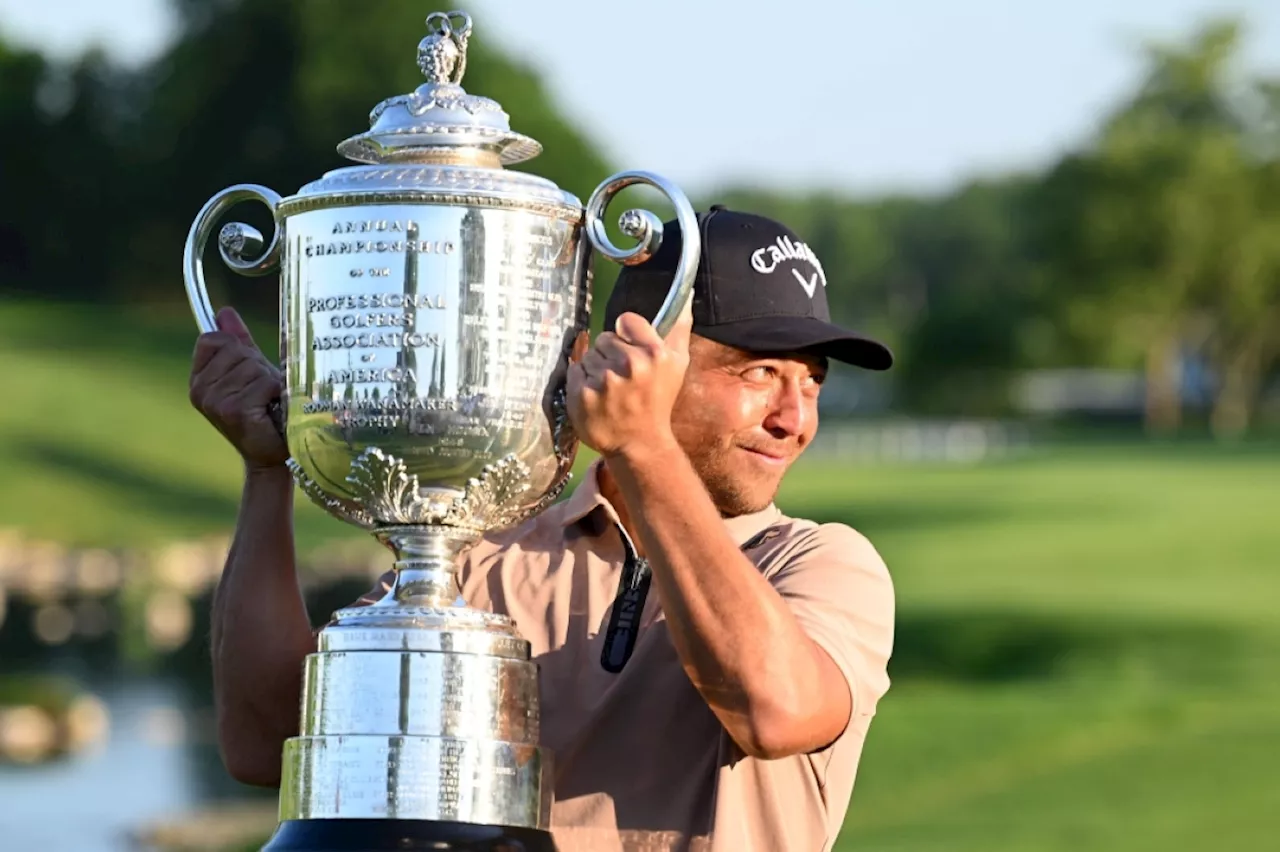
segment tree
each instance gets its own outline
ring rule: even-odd
[[[1212,222],[1214,226],[1197,294],[1196,307],[1203,315],[1204,352],[1217,377],[1210,422],[1214,435],[1227,440],[1243,435],[1251,425],[1264,380],[1280,352],[1280,241],[1275,237],[1280,231],[1280,136],[1275,135],[1278,102],[1272,95],[1277,86],[1264,80],[1254,86],[1260,111],[1254,116],[1256,137],[1250,147],[1238,149],[1233,160],[1233,174],[1215,187]]]
[[[1248,138],[1253,117],[1244,111],[1231,74],[1242,31],[1239,23],[1219,20],[1204,27],[1186,47],[1152,44],[1148,49],[1149,71],[1139,91],[1110,116],[1091,148],[1065,158],[1050,173],[1039,191],[1038,245],[1055,278],[1058,310],[1077,346],[1096,350],[1100,358],[1115,363],[1141,356],[1146,368],[1146,425],[1155,433],[1177,430],[1182,413],[1180,365],[1188,352],[1206,351],[1220,379],[1214,422],[1229,430],[1241,425],[1241,401],[1260,380],[1265,322],[1245,332],[1242,317],[1258,318],[1268,287],[1270,261],[1259,233],[1269,195],[1260,190],[1271,166],[1249,151]]]
[[[36,262],[33,247],[44,205],[39,169],[14,168],[49,142],[48,120],[38,104],[38,92],[46,73],[46,63],[37,53],[13,49],[0,40],[0,126],[11,130],[0,136],[0,163],[6,164],[0,171],[0,197],[9,201],[0,215],[0,287],[11,289],[27,288]]]
[[[897,406],[916,413],[984,416],[1002,413],[1009,407],[1008,387],[1015,370],[1037,356],[1030,342],[1041,308],[1041,274],[1030,262],[1022,221],[1034,177],[1014,176],[972,182],[937,198],[844,199],[826,195],[781,197],[743,191],[721,195],[715,199],[780,218],[811,244],[822,259],[828,278],[828,299],[835,320],[885,339],[894,348],[899,360],[891,376]]]
[[[231,184],[257,181],[287,195],[329,170],[351,164],[334,150],[341,140],[367,129],[370,110],[384,98],[411,91],[423,81],[415,62],[418,41],[426,32],[425,13],[413,4],[356,4],[334,0],[283,0],[264,4],[239,0],[173,0],[180,24],[177,40],[162,56],[136,72],[122,71],[92,53],[68,68],[57,67],[35,55],[0,51],[0,118],[26,135],[8,134],[13,150],[4,163],[29,163],[30,169],[3,169],[5,197],[26,199],[21,222],[5,220],[0,245],[20,244],[27,267],[41,270],[28,284],[43,296],[163,305],[185,311],[178,262],[191,220],[210,195]],[[610,170],[589,139],[565,120],[533,71],[508,60],[484,34],[484,13],[476,13],[464,87],[501,102],[516,129],[541,141],[545,152],[525,167],[584,198]],[[276,288],[241,278],[210,262],[207,275],[215,299],[223,294],[251,314],[275,317]],[[40,110],[35,93],[56,82],[62,104],[56,116]],[[270,221],[264,212],[248,204],[234,214],[269,233]],[[18,283],[7,274],[0,287],[16,289]],[[22,227],[21,240],[10,236],[12,227]]]

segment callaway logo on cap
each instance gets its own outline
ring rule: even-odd
[[[702,248],[692,299],[693,333],[736,348],[760,353],[817,352],[833,359],[871,370],[884,370],[892,366],[893,356],[884,344],[832,324],[826,294],[827,280],[822,265],[813,250],[791,230],[771,219],[758,215],[733,211],[718,205],[698,216]],[[605,328],[612,328],[619,314],[632,311],[652,320],[665,298],[679,258],[681,239],[678,221],[665,223],[662,244],[657,253],[645,263],[622,269],[605,310]]]
[[[751,265],[754,270],[763,274],[771,274],[786,260],[804,261],[812,265],[814,271],[806,278],[795,265],[790,265],[790,271],[812,299],[820,278],[823,287],[826,287],[826,278],[820,262],[808,245],[802,242],[793,242],[789,236],[777,237],[774,245],[758,248],[751,255]]]

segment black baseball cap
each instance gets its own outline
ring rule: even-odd
[[[716,205],[698,216],[702,249],[692,297],[693,333],[723,344],[758,353],[811,352],[866,369],[885,370],[892,366],[893,356],[886,345],[831,323],[823,266],[812,250],[791,229],[769,218]],[[652,321],[666,297],[679,259],[682,242],[678,221],[664,223],[662,243],[657,252],[643,263],[622,268],[606,306],[605,329],[612,329],[620,314],[632,311]]]

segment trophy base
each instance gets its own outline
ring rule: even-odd
[[[527,828],[418,820],[376,819],[305,819],[283,821],[261,852],[382,852],[424,850],[439,850],[443,852],[557,852],[550,832]]]

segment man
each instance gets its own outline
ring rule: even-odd
[[[712,850],[716,852],[827,852],[842,826],[869,723],[887,686],[895,600],[886,567],[869,542],[849,527],[788,518],[773,503],[784,474],[815,437],[819,391],[831,359],[881,371],[893,361],[885,346],[830,325],[822,264],[792,231],[766,218],[715,207],[699,218],[703,252],[691,308],[664,341],[648,323],[668,290],[681,242],[676,223],[669,223],[661,250],[646,263],[623,270],[606,309],[606,331],[576,359],[568,374],[569,415],[581,440],[601,454],[573,495],[518,528],[491,534],[460,565],[462,593],[470,605],[511,615],[540,665],[543,744],[556,755],[553,832],[561,850]],[[202,336],[194,355],[191,400],[243,454],[247,472],[237,532],[213,606],[213,661],[221,748],[230,773],[248,784],[278,784],[282,741],[296,732],[303,656],[313,650],[313,626],[298,591],[290,523],[292,484],[284,463],[288,454],[266,411],[281,382],[232,312],[223,312],[220,332]]]

